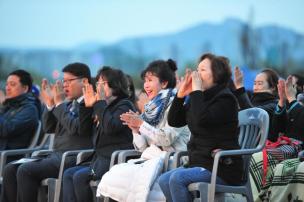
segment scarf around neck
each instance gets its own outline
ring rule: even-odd
[[[156,96],[144,106],[144,111],[141,116],[142,116],[143,120],[153,126],[154,126],[158,125],[161,120],[163,119],[164,113],[168,106],[170,105],[174,98],[176,93],[176,89],[175,89],[169,88],[171,89],[165,89],[160,91],[157,96]]]

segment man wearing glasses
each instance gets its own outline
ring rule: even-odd
[[[3,184],[3,191],[2,202],[9,201],[17,201],[17,196],[19,201],[35,202],[37,199],[38,190],[41,180],[48,178],[57,178],[61,161],[62,154],[66,151],[92,148],[90,136],[79,133],[79,119],[78,115],[79,109],[79,105],[83,100],[82,90],[85,84],[91,83],[90,69],[87,65],[80,63],[72,63],[63,68],[63,81],[58,81],[53,85],[48,84],[47,80],[42,80],[41,92],[41,96],[46,108],[43,113],[42,122],[44,132],[49,133],[55,133],[53,152],[46,157],[37,161],[26,163],[20,165],[12,164],[8,165],[5,169],[6,176],[4,175],[7,183]],[[75,165],[75,158],[68,158],[65,168],[67,168]]]

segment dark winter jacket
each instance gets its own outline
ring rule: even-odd
[[[251,97],[250,98],[245,90],[245,88],[240,88],[233,92],[234,94],[237,98],[239,105],[240,109],[243,110],[248,108],[257,107],[263,109],[268,113],[270,122],[269,128],[268,139],[272,141],[275,141],[278,134],[273,130],[272,121],[271,121],[273,116],[278,99],[277,96],[274,95],[270,93],[265,92],[257,93],[253,93]]]
[[[26,93],[11,99],[6,99],[2,106],[0,108],[0,150],[16,149],[28,147],[35,132],[40,118],[41,109],[41,105],[39,100],[30,93]]]
[[[84,105],[80,107],[80,127],[81,133],[92,136],[95,151],[95,155],[100,156],[107,158],[111,157],[113,151],[118,150],[125,149],[129,149],[133,148],[132,142],[133,138],[131,130],[125,125],[123,125],[120,119],[120,115],[130,110],[135,111],[135,107],[128,99],[124,98],[118,98],[108,105],[105,101],[99,101],[95,103],[93,107],[85,107]],[[97,116],[97,119],[94,117]]]
[[[282,133],[287,136],[291,138],[296,138],[294,139],[300,140],[304,142],[304,106],[302,105],[297,101],[294,101],[287,105],[282,108],[281,108],[277,105],[272,121],[273,123],[274,130],[277,134]]]
[[[192,167],[198,166],[207,169],[212,172],[213,160],[211,154],[214,149],[221,149],[225,150],[234,149],[239,149],[238,140],[238,108],[236,99],[229,89],[220,85],[214,87],[203,92],[201,91],[195,91],[190,94],[190,99],[188,104],[184,105],[184,100],[176,97],[173,102],[169,111],[168,124],[174,127],[180,127],[187,124],[192,134],[188,144],[189,162],[189,166]],[[241,157],[233,157],[233,163],[229,165],[224,163],[220,163],[218,171],[218,176],[229,184],[237,184],[241,183],[242,173],[243,175],[242,161]]]

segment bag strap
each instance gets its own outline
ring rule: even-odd
[[[265,147],[262,151],[263,155],[263,170],[262,181],[262,185],[265,186],[266,182],[267,174],[268,164],[268,160],[267,151]]]

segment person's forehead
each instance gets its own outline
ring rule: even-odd
[[[146,78],[152,79],[153,78],[159,78],[152,72],[146,72],[145,77]]]
[[[257,75],[255,79],[257,81],[265,81],[266,79],[266,75],[262,73],[261,73]]]
[[[198,67],[205,67],[210,65],[211,63],[210,59],[206,58],[205,59],[201,61],[198,65]]]
[[[7,78],[7,82],[20,82],[20,78],[16,75],[11,75]]]
[[[73,74],[68,72],[64,72],[63,75],[64,78],[74,78],[78,76],[73,75]]]

